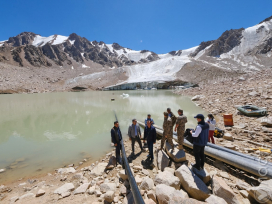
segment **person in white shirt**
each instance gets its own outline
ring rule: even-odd
[[[212,114],[208,114],[208,116],[206,120],[206,121],[209,125],[209,135],[208,139],[209,143],[211,140],[213,144],[215,144],[214,137],[213,137],[215,129],[216,123],[216,122],[213,115]]]

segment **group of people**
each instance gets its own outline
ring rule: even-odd
[[[190,132],[194,138],[193,143],[193,150],[196,163],[192,166],[199,170],[204,167],[204,161],[205,157],[204,152],[205,147],[208,141],[214,143],[213,133],[214,133],[216,122],[212,114],[208,114],[206,121],[202,114],[198,114],[193,118],[196,118],[198,123],[195,129]],[[177,118],[170,108],[167,108],[167,111],[162,114],[164,114],[163,131],[163,135],[161,141],[161,148],[162,150],[166,139],[172,147],[172,151],[174,150],[173,137],[173,128],[176,133],[177,131],[178,144],[179,144],[178,148],[181,150],[183,149],[185,126],[187,122],[187,117],[183,114],[183,110],[179,109]],[[150,113],[145,120],[144,137],[143,139],[144,143],[147,142],[149,153],[148,158],[152,163],[154,158],[153,151],[153,146],[156,142],[156,129],[154,126],[154,120],[152,119]],[[135,156],[135,142],[137,142],[142,152],[144,151],[143,146],[141,140],[141,130],[138,124],[136,119],[134,118],[131,124],[128,129],[128,136],[131,141],[132,149],[132,155]],[[121,163],[121,159],[120,155],[122,135],[120,130],[118,121],[114,121],[114,126],[111,131],[112,142],[116,148],[116,158],[118,163]]]

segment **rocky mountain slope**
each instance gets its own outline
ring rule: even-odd
[[[186,50],[172,51],[166,54],[157,54],[147,50],[137,51],[125,48],[116,43],[110,44],[105,44],[104,42],[90,41],[74,33],[67,37],[59,35],[53,35],[48,37],[44,37],[30,32],[25,32],[0,43],[0,64],[4,67],[11,66],[27,68],[34,70],[42,75],[44,70],[50,68],[50,73],[43,78],[50,78],[50,74],[55,78],[61,79],[60,90],[66,90],[76,86],[85,86],[94,88],[128,84],[128,88],[132,88],[140,83],[179,81],[183,82],[198,83],[218,78],[239,76],[243,74],[260,70],[272,67],[272,16],[252,27],[228,30],[223,33],[218,39],[200,43],[200,45]],[[45,88],[50,91],[50,86]],[[23,81],[20,87],[24,87]],[[2,76],[5,82],[6,77]]]
[[[48,37],[44,37],[30,32],[24,32],[14,37],[10,37],[9,40],[0,42],[0,61],[9,64],[11,64],[23,67],[23,66],[38,67],[44,66],[46,67],[63,66],[71,68],[73,65],[80,64],[84,68],[88,67],[91,62],[99,64],[108,67],[120,67],[126,65],[131,65],[139,63],[143,63],[153,61],[159,59],[157,54],[148,50],[136,51],[123,47],[116,43],[110,44],[105,44],[104,42],[90,41],[83,37],[81,37],[74,33],[68,36],[54,35]]]

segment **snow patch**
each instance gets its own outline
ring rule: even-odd
[[[76,40],[69,40],[70,44],[73,45],[75,41]]]
[[[68,37],[59,35],[52,35],[48,37],[43,37],[39,35],[36,35],[33,42],[32,41],[32,45],[37,47],[38,46],[43,46],[47,43],[52,43],[50,44],[54,45],[60,44],[64,42],[68,39]]]
[[[82,64],[82,68],[90,68],[90,67],[84,64]]]

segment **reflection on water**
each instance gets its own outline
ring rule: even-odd
[[[123,92],[118,91],[104,92],[55,93],[38,94],[28,95],[24,94],[8,95],[0,95],[0,108],[1,112],[0,125],[0,169],[7,168],[6,172],[0,174],[0,182],[11,180],[15,180],[25,176],[34,175],[42,172],[46,172],[64,165],[77,162],[85,158],[97,159],[111,149],[110,144],[110,129],[113,125],[114,117],[113,111],[116,111],[123,134],[127,134],[127,128],[133,117],[143,121],[149,112],[157,125],[162,125],[163,117],[163,113],[167,107],[171,107],[173,111],[182,108],[189,121],[186,127],[195,127],[196,123],[193,116],[199,113],[206,113],[191,102],[190,98],[175,95],[170,91],[124,91],[130,97],[121,97]],[[115,101],[111,102],[111,98],[115,98]]]

